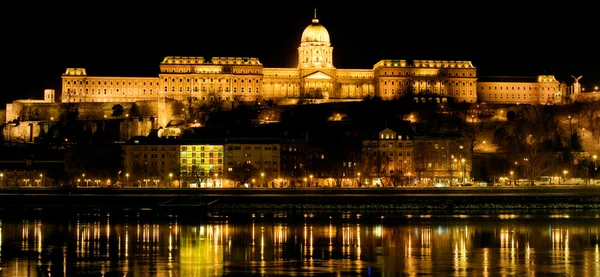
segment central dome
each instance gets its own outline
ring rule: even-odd
[[[316,18],[314,18],[309,26],[306,27],[302,34],[301,43],[320,43],[330,45],[330,39],[329,34],[325,27],[318,22],[320,21]]]

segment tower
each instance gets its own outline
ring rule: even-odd
[[[55,90],[53,89],[45,89],[44,92],[44,101],[52,103],[56,102],[55,101]]]
[[[316,9],[315,9],[313,18],[311,24],[306,27],[302,34],[301,41],[298,51],[298,69],[305,69],[333,68],[332,57],[333,47],[331,47],[329,34],[325,27],[319,23],[319,20],[316,16]]]

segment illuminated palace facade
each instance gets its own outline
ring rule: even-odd
[[[398,98],[406,93],[437,95],[436,100],[443,102],[450,98],[461,102],[520,103],[556,103],[560,97],[559,82],[552,76],[542,76],[516,84],[511,80],[496,80],[478,84],[477,70],[470,61],[406,60],[381,60],[370,69],[336,69],[333,63],[333,50],[328,32],[315,16],[303,32],[298,50],[298,64],[296,68],[267,68],[256,58],[234,57],[192,57],[168,56],[161,62],[158,77],[116,77],[88,76],[85,68],[68,68],[62,77],[61,102],[131,102],[167,98],[181,101],[190,99],[201,100],[219,99],[226,101],[258,101],[264,99],[296,101],[303,98],[327,101],[351,101],[376,96],[386,99]],[[425,100],[416,96],[414,100]]]

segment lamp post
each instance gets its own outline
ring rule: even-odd
[[[128,185],[129,175],[129,173],[127,173],[125,174],[126,178],[126,187]]]
[[[566,185],[566,176],[568,172],[569,171],[565,170],[563,172],[564,182]]]
[[[264,187],[264,176],[265,176],[264,172],[261,172],[260,176],[261,174],[261,187]]]
[[[173,173],[169,173],[170,183],[168,184],[172,187],[173,186],[172,181]]]
[[[43,186],[43,174],[40,174],[40,186],[44,187]]]
[[[528,160],[529,162],[528,158],[524,158],[523,161],[524,161],[523,164],[523,172],[524,178],[529,179],[529,169]]]
[[[0,173],[0,186],[3,186],[3,180],[4,174],[2,173]]]
[[[313,175],[311,175],[313,174],[309,175],[309,187],[312,187],[312,183]]]
[[[463,186],[466,182],[466,165],[465,161],[466,162],[464,158],[461,159],[461,164],[463,171],[463,176],[462,174],[463,182],[462,180]]]
[[[357,173],[358,177],[358,187],[362,187],[361,173],[359,172]]]
[[[510,184],[511,186],[514,180],[514,176],[513,178],[514,172],[512,171],[510,171],[511,178],[510,180]]]
[[[597,169],[596,163],[597,155],[593,155],[594,169],[595,172]]]

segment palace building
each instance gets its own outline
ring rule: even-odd
[[[164,98],[176,100],[204,100],[217,99],[227,101],[256,101],[267,99],[283,102],[295,103],[301,99],[311,99],[317,101],[357,101],[369,97],[377,96],[383,99],[394,99],[409,93],[416,95],[434,95],[437,102],[452,100],[472,103],[485,101],[508,104],[525,103],[558,103],[561,97],[558,81],[552,76],[539,76],[527,79],[510,80],[506,78],[478,84],[477,68],[469,61],[413,60],[381,60],[369,69],[336,69],[333,59],[333,47],[327,30],[320,22],[315,13],[311,23],[303,31],[298,49],[298,63],[296,68],[265,68],[258,58],[238,57],[200,57],[168,56],[161,62],[158,77],[120,77],[88,76],[85,68],[68,68],[62,77],[61,102],[131,102]],[[415,97],[416,102],[426,98]]]

